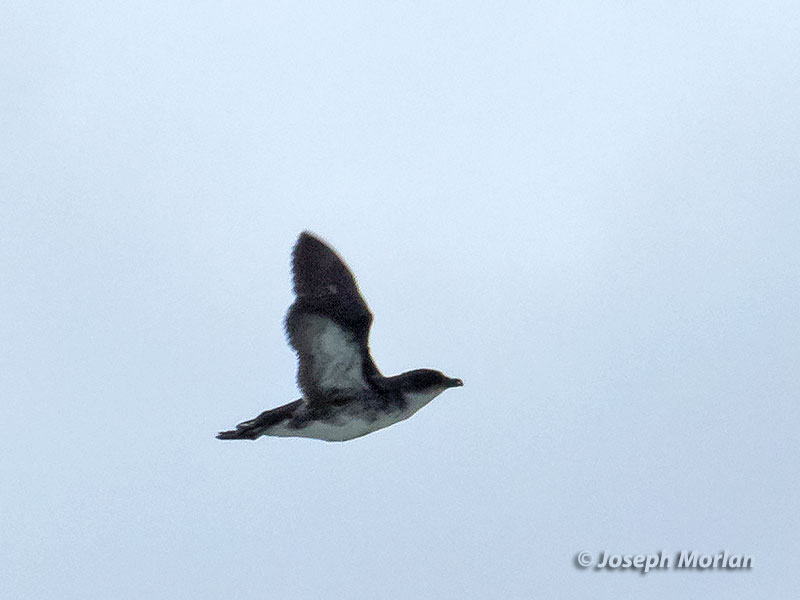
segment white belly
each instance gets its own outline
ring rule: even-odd
[[[410,417],[444,390],[422,394],[406,394],[408,405],[406,410],[393,413],[384,413],[374,420],[361,419],[350,415],[342,415],[330,422],[312,421],[306,427],[298,428],[289,427],[285,422],[269,429],[264,435],[280,437],[301,437],[317,439],[328,441],[345,441],[360,437],[394,424]]]
[[[355,418],[342,418],[333,422],[313,421],[304,428],[293,428],[283,424],[277,425],[269,429],[266,435],[281,437],[301,437],[319,439],[327,441],[345,441],[360,437],[389,426],[407,417],[402,413],[398,413],[384,416],[372,421]]]

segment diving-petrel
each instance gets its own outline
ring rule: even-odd
[[[291,403],[264,412],[254,419],[238,424],[235,430],[219,432],[218,439],[256,439],[262,436],[303,437],[332,441],[344,441],[360,437],[408,418],[448,388],[462,386],[462,381],[432,369],[418,369],[390,377],[383,377],[372,359],[368,344],[369,332],[373,317],[359,290],[352,274],[342,259],[323,241],[306,231],[300,234],[292,254],[293,285],[296,298],[288,310],[285,320],[286,337],[298,356],[297,381],[304,397]]]

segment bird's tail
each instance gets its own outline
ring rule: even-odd
[[[284,421],[292,416],[295,410],[302,402],[302,400],[298,400],[283,406],[263,412],[257,417],[251,420],[238,424],[235,430],[225,431],[218,433],[216,437],[223,440],[238,439],[247,439],[254,440],[261,436],[266,434],[270,428]]]

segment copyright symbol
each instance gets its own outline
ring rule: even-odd
[[[578,567],[583,568],[588,568],[592,563],[592,553],[585,551],[576,554],[576,563]]]

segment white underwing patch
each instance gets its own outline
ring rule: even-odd
[[[309,336],[309,349],[313,361],[312,375],[316,388],[323,392],[342,390],[361,390],[367,387],[363,374],[363,358],[360,346],[353,338],[352,334],[330,319],[319,315],[307,315],[305,324],[313,334]]]

